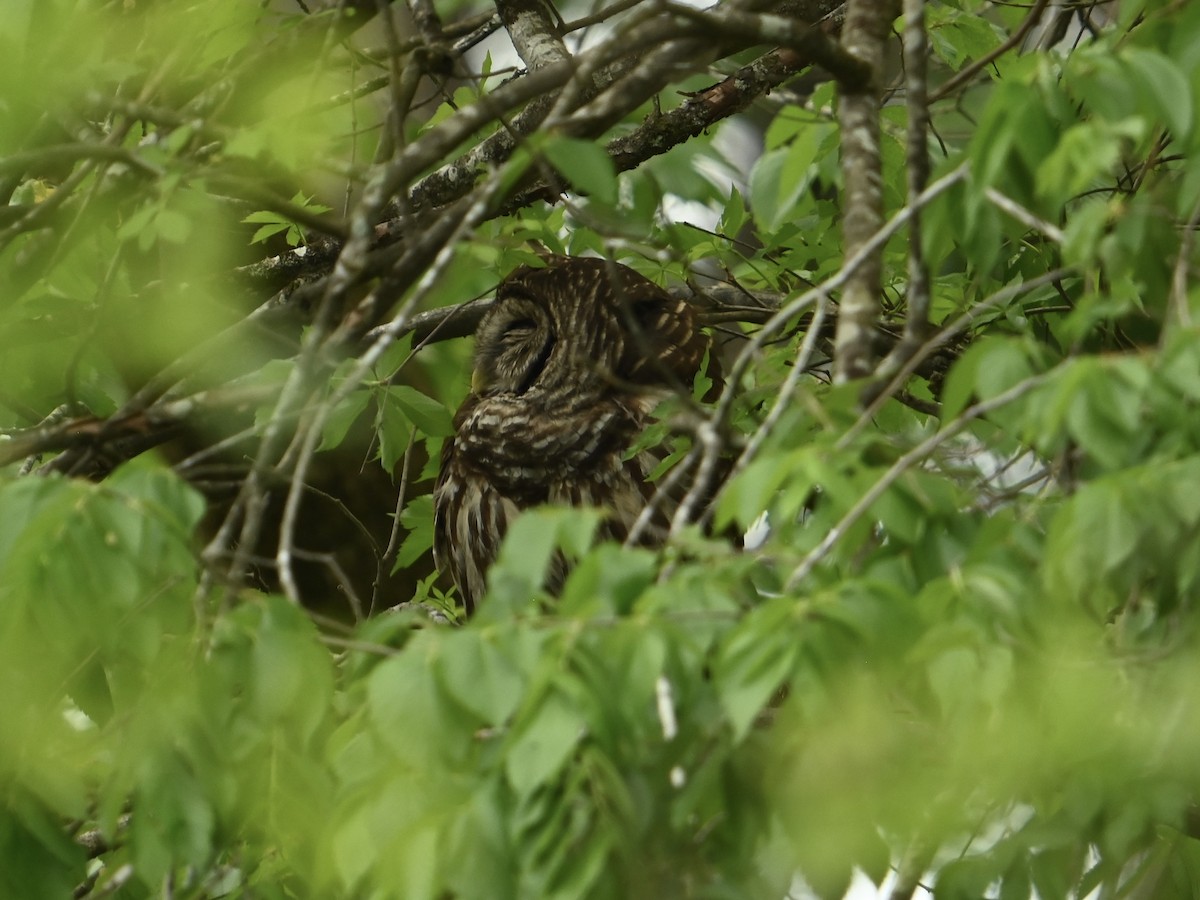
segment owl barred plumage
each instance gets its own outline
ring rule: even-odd
[[[445,443],[435,494],[434,556],[440,570],[452,576],[469,614],[484,594],[486,573],[512,520],[521,510],[544,503],[602,507],[606,512],[604,535],[622,541],[655,489],[645,479],[660,458],[648,451],[623,459],[657,402],[670,390],[689,390],[710,345],[690,306],[626,267],[600,259],[559,257],[543,268],[520,267],[498,287],[495,304],[477,327],[473,389],[455,416],[455,436]],[[551,591],[560,586],[566,569],[560,559],[547,580]],[[662,527],[651,530],[647,540],[661,539]],[[663,508],[662,522],[669,520],[671,509]]]

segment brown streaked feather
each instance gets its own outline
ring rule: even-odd
[[[498,287],[496,302],[477,328],[473,390],[455,416],[455,436],[445,443],[435,493],[434,553],[437,566],[452,577],[470,614],[485,591],[486,573],[512,520],[521,510],[547,502],[606,509],[604,535],[622,541],[654,490],[644,479],[658,460],[647,452],[623,459],[658,398],[673,390],[689,390],[710,344],[690,307],[628,268],[601,259],[559,258],[544,268],[519,267]],[[648,530],[648,541],[661,540],[672,509],[665,503],[659,526]],[[556,591],[566,573],[560,559],[547,584]]]

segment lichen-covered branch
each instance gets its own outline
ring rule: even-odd
[[[548,15],[547,5],[538,0],[497,0],[496,5],[504,25],[518,54],[531,72],[568,59],[569,54],[558,32],[558,28]]]
[[[795,51],[812,63],[822,66],[841,83],[851,88],[860,89],[866,86],[872,75],[872,69],[860,59],[848,53],[819,26],[817,22],[773,14],[752,14],[732,8],[717,7],[706,9],[699,9],[680,3],[669,3],[668,8],[675,14],[708,27],[714,35],[721,35],[724,40],[732,33],[756,42],[772,44]]]
[[[909,117],[906,160],[908,197],[917,197],[927,186],[930,170],[930,163],[927,143],[930,124],[927,94],[928,43],[925,20],[925,0],[904,0],[905,29],[904,40],[906,71],[906,92]],[[905,336],[908,341],[918,341],[924,336],[928,323],[930,299],[929,269],[922,250],[922,214],[918,209],[909,222],[908,298]]]
[[[888,25],[887,10],[871,0],[849,0],[843,32],[843,44],[847,52],[872,68],[873,76],[863,89],[843,88],[838,108],[841,137],[843,188],[843,229],[844,251],[847,258],[856,254],[881,228],[883,219],[880,131],[880,96],[879,77]],[[879,296],[881,277],[881,256],[877,252],[869,255],[849,277],[841,299],[835,343],[834,380],[839,383],[870,376],[875,360],[873,333],[879,314]]]
[[[930,170],[928,135],[930,126],[927,83],[928,43],[925,18],[925,0],[904,0],[904,29],[905,89],[908,113],[906,148],[906,182],[908,197],[918,197],[927,187]],[[865,393],[863,402],[870,404],[904,366],[910,356],[918,350],[928,331],[931,296],[929,269],[922,250],[922,213],[915,209],[909,223],[908,282],[906,294],[906,314],[903,338],[888,355],[875,373],[875,383]]]

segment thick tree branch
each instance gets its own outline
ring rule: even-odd
[[[332,276],[290,292],[286,301],[265,307],[246,324],[259,327],[270,319],[273,328],[289,321],[292,329],[324,309],[333,323],[341,321],[335,343],[345,348],[358,347],[363,335],[371,329],[430,262],[460,217],[445,209],[404,217],[375,227],[371,238],[363,241],[360,230],[370,214],[371,203],[356,210],[359,233],[357,257],[347,254],[347,245],[330,239],[315,243],[248,270],[258,279],[300,272],[335,269]],[[811,61],[788,49],[767,54],[714,87],[688,99],[680,108],[646,123],[633,134],[614,141],[610,148],[620,168],[627,168],[664,151],[738,110]],[[573,62],[548,62],[546,68],[525,76],[487,96],[491,114],[495,112],[494,97],[501,96],[501,106],[517,106],[535,91],[545,91],[571,77]],[[472,107],[452,119],[446,131],[417,148],[415,143],[400,154],[408,162],[392,165],[392,174],[429,158],[485,120],[489,111]],[[473,331],[475,306],[447,320],[436,314],[420,317],[396,330],[397,334],[412,330],[419,339],[437,339]],[[113,418],[113,423],[132,422],[140,415],[161,415],[164,407],[154,401],[170,388],[170,378],[155,379],[153,390],[142,391]],[[370,276],[382,277],[346,321],[337,309],[350,285]],[[823,15],[838,4],[827,2],[792,4]],[[456,185],[453,194],[474,185],[476,175],[473,171]],[[167,434],[165,427],[152,428],[157,443]],[[727,309],[719,311],[727,320],[745,313]],[[339,231],[327,221],[308,223]],[[677,23],[656,23],[656,30],[671,25],[677,29]],[[102,433],[107,442],[110,430]]]
[[[874,74],[867,87],[860,89],[844,88],[838,106],[842,152],[844,253],[849,258],[858,253],[880,229],[883,223],[883,214],[880,136],[880,95],[879,78],[888,24],[886,13],[874,0],[849,0],[842,40],[847,51],[871,67]],[[881,278],[881,255],[877,252],[868,255],[848,280],[841,299],[834,357],[834,381],[840,383],[871,375],[874,361],[873,333],[879,314],[879,294]]]
[[[606,149],[619,172],[629,170],[701,133],[717,122],[746,108],[755,100],[811,64],[813,60],[791,49],[782,49],[765,54],[712,87],[691,96],[678,107],[648,120],[636,130],[609,143]]]
[[[907,135],[907,190],[909,198],[919,196],[927,186],[930,170],[928,135],[930,123],[927,95],[928,45],[925,24],[925,0],[904,0],[905,27],[904,34],[906,73],[906,90],[909,119]],[[922,213],[916,210],[909,224],[908,299],[905,333],[906,342],[914,342],[923,339],[928,326],[930,295],[929,269],[922,250]]]
[[[775,45],[795,51],[813,64],[819,65],[850,89],[863,89],[872,77],[872,69],[860,59],[850,54],[828,35],[816,22],[772,14],[751,14],[732,8],[715,7],[701,10],[681,3],[668,3],[667,8],[676,15],[701,24],[723,40],[734,34],[754,42]]]
[[[618,171],[626,171],[691,139],[716,123],[745,109],[756,99],[815,62],[790,48],[768,52],[712,87],[690,97],[678,107],[646,121],[635,130],[610,142],[606,148]],[[408,195],[413,214],[398,216],[376,226],[376,249],[391,245],[406,234],[419,233],[423,227],[419,212],[455,201],[475,185],[479,172],[510,157],[519,135],[536,128],[538,120],[523,113],[516,117],[509,128],[490,136],[458,160],[420,179]],[[328,271],[341,247],[332,240],[319,240],[283,254],[242,267],[237,273],[249,282],[280,285],[307,275]],[[544,185],[524,191],[500,210],[506,214],[535,201],[549,199]]]
[[[930,124],[927,91],[928,42],[925,27],[925,0],[904,0],[904,54],[906,69],[905,79],[908,114],[906,149],[906,175],[908,197],[919,196],[927,186],[930,170],[930,163],[927,143]],[[889,383],[921,345],[928,331],[931,296],[929,270],[923,254],[922,214],[917,209],[909,222],[908,279],[904,336],[883,361],[875,375],[874,384],[864,392],[864,402],[871,403],[875,393]]]
[[[117,465],[175,437],[183,424],[213,413],[232,415],[251,411],[256,405],[270,398],[273,389],[260,387],[233,387],[216,389],[162,402],[142,411],[127,415],[117,414],[104,420],[89,414],[64,417],[55,415],[36,427],[6,434],[0,442],[0,467],[28,458],[51,452],[67,451],[62,455],[46,463],[39,471],[103,478]]]
[[[568,60],[569,54],[561,38],[556,23],[552,21],[547,13],[548,6],[539,0],[497,0],[496,5],[504,25],[518,54],[531,72]]]

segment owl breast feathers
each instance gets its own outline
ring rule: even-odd
[[[452,577],[469,614],[484,594],[486,573],[512,520],[524,509],[544,503],[599,507],[605,511],[604,536],[622,541],[655,490],[645,479],[660,459],[649,451],[623,458],[657,402],[671,390],[689,391],[710,344],[690,306],[626,267],[596,258],[559,258],[543,268],[520,267],[498,287],[495,303],[477,327],[473,388],[455,416],[455,436],[446,442],[434,495],[435,515],[434,553],[438,568]],[[672,509],[666,504],[645,540],[660,540]],[[566,572],[560,559],[548,577],[548,588],[557,590]]]

